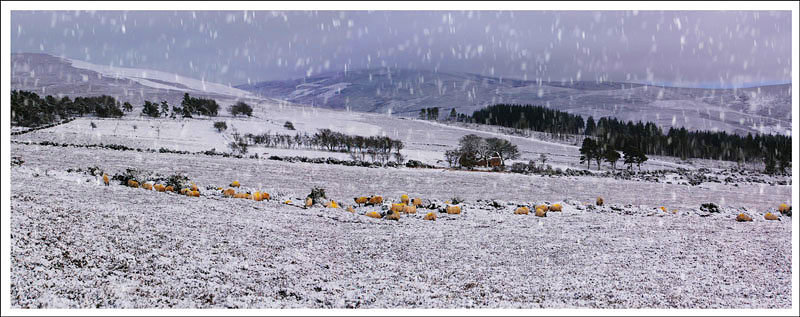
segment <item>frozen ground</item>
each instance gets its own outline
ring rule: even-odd
[[[790,203],[790,186],[712,184],[696,187],[584,177],[556,178],[510,174],[432,170],[368,168],[261,160],[12,144],[11,155],[23,157],[24,165],[11,168],[11,303],[13,307],[103,307],[136,308],[167,307],[217,307],[400,308],[413,307],[458,308],[466,307],[791,308],[791,218],[767,222],[762,215],[782,202]],[[69,168],[84,168],[97,165],[112,175],[130,167],[168,174],[183,172],[200,186],[223,186],[237,179],[247,188],[265,190],[280,200],[265,202],[222,198],[207,189],[199,199],[120,186],[103,187],[97,177],[65,172]],[[404,193],[440,202],[456,196],[466,199],[462,215],[441,214],[436,222],[423,221],[424,210],[396,221],[366,218],[363,213],[377,208],[359,208],[354,215],[337,209],[297,208],[298,199],[308,194],[312,186],[324,186],[330,198],[347,204],[356,195],[380,194],[394,202]],[[543,217],[512,215],[515,204],[565,203],[565,211]],[[712,202],[722,205],[722,214],[701,214],[699,203]],[[753,214],[754,223],[737,223],[733,219],[740,210]],[[592,210],[585,206],[600,194],[609,206]],[[675,214],[657,211],[658,206],[680,210]],[[491,207],[487,200],[499,200],[501,208]],[[293,206],[279,203],[286,199],[294,200]]]

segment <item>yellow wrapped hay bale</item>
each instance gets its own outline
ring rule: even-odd
[[[461,207],[459,206],[449,206],[449,204],[446,208],[446,212],[449,214],[460,214],[461,212]]]
[[[146,190],[151,190],[153,189],[153,185],[149,183],[144,183],[143,185],[142,183],[142,188]]]
[[[522,215],[526,215],[529,214],[529,208],[525,206],[521,206],[523,207],[518,207],[514,212],[514,214]]]
[[[422,207],[423,203],[421,198],[415,198],[412,200],[412,204],[416,207]]]
[[[106,186],[109,186],[109,177],[108,175],[104,173],[103,176],[103,181]]]
[[[234,189],[230,188],[227,189],[223,191],[223,195],[227,197],[234,197],[235,195],[236,194]]]
[[[409,198],[409,196],[405,194],[404,194],[402,195],[401,196],[401,203],[405,205],[408,205],[410,201]]]
[[[154,187],[155,190],[159,192],[165,192],[165,186],[161,184],[155,184]]]
[[[368,199],[367,205],[371,205],[373,206],[381,204],[383,201],[382,196],[373,196]]]
[[[365,214],[367,217],[376,218],[381,218],[381,215],[377,212],[373,211]]]
[[[557,203],[549,207],[550,212],[551,211],[558,212],[562,212],[562,205]]]
[[[166,193],[166,191],[170,192],[174,192],[175,191],[173,186],[169,185],[171,186],[166,186],[165,191]]]
[[[353,213],[355,212],[355,208],[354,210],[353,206],[347,206],[346,211]]]
[[[330,201],[325,204],[326,209],[327,208],[339,208],[339,205],[333,200]]]
[[[199,188],[195,185],[197,184],[192,183],[191,187],[191,191],[197,191],[198,189]]]
[[[667,212],[666,208],[663,206],[660,207],[660,208],[663,212]]]
[[[133,180],[128,180],[128,182],[127,183],[129,187],[137,188],[139,187],[139,183],[137,181]]]
[[[783,214],[787,213],[790,209],[790,208],[786,203],[782,204],[778,207],[778,211]]]
[[[180,190],[180,194],[185,195],[187,195],[188,192],[190,192],[192,191],[188,188],[183,188]]]
[[[256,201],[260,201],[262,200],[262,196],[260,192],[258,191],[256,191],[252,196],[252,200]]]
[[[232,182],[229,186],[232,187],[236,187],[236,188],[240,187],[240,183],[237,181]]]
[[[536,209],[541,209],[545,211],[549,211],[549,206],[545,205],[546,204],[543,204],[536,206],[535,210]]]
[[[596,205],[599,206],[603,206],[604,202],[604,199],[601,197],[597,197],[596,201]]]
[[[737,215],[736,220],[738,222],[749,222],[753,221],[751,217],[749,215],[742,213],[741,213]]]
[[[546,217],[547,211],[543,210],[544,209],[537,208],[535,212],[535,215],[539,217]]]
[[[769,212],[765,214],[764,218],[767,220],[778,220],[778,216],[770,212]]]
[[[363,205],[367,203],[368,202],[368,198],[364,196],[362,196],[360,197],[354,198],[355,203],[359,205]]]
[[[200,192],[196,190],[195,190],[191,192],[192,196],[195,197],[200,197]]]
[[[424,218],[424,220],[428,220],[435,221],[437,217],[437,215],[433,212],[429,212]]]
[[[417,211],[417,210],[416,206],[412,205],[408,205],[404,206],[402,211],[405,213],[411,214],[415,214]]]

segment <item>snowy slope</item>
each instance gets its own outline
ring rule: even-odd
[[[256,103],[264,100],[241,90],[218,84],[159,71],[105,66],[43,54],[31,53],[16,53],[11,55],[11,89],[32,91],[42,95],[69,96],[71,97],[109,95],[122,102],[130,102],[135,108],[134,112],[125,116],[138,116],[145,100],[158,102],[166,101],[171,105],[179,105],[185,93],[189,93],[193,97],[210,98],[215,100],[224,107],[241,100],[251,103]]]
[[[96,72],[108,77],[129,79],[149,87],[164,89],[171,89],[189,92],[199,92],[233,96],[236,97],[252,97],[249,92],[216,83],[208,82],[174,74],[150,69],[128,68],[94,64],[83,61],[72,59],[67,59],[73,67],[84,69]]]
[[[379,68],[326,73],[302,79],[263,82],[236,87],[262,96],[284,99],[292,102],[336,109],[349,109],[357,111],[398,114],[415,118],[422,108],[439,107],[447,113],[453,107],[457,112],[467,114],[491,104],[510,103],[541,105],[596,119],[600,117],[609,116],[631,121],[646,120],[653,121],[665,129],[672,127],[726,131],[736,133],[767,133],[771,131],[786,133],[791,130],[791,84],[756,87],[743,89],[701,89],[651,86],[633,83],[599,82],[553,82],[496,78],[474,74],[438,72],[410,69],[395,69]]]

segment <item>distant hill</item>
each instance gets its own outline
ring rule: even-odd
[[[106,95],[114,96],[117,100],[130,102],[137,108],[146,100],[159,102],[165,100],[172,105],[179,105],[185,92],[195,97],[214,98],[223,104],[231,103],[235,100],[255,100],[254,96],[248,92],[227,86],[154,70],[115,67],[93,64],[87,62],[62,58],[46,54],[30,53],[17,53],[11,55],[11,90],[31,90],[41,95],[89,96]]]
[[[739,134],[754,133],[788,133],[791,128],[791,84],[756,87],[743,89],[706,89],[651,86],[640,84],[609,82],[543,82],[496,78],[466,73],[452,73],[405,69],[381,69],[326,73],[303,79],[263,82],[235,87],[261,96],[287,100],[292,102],[336,109],[349,109],[353,111],[389,113],[415,117],[422,108],[441,107],[446,114],[453,107],[460,113],[470,114],[477,109],[496,103],[513,103],[542,105],[588,117],[611,116],[626,120],[652,121],[663,127],[682,126],[691,129],[726,131]]]

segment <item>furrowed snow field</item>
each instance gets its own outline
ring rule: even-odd
[[[610,307],[621,308],[791,308],[791,217],[766,222],[762,215],[782,203],[790,204],[790,186],[704,184],[699,187],[584,177],[548,177],[498,173],[398,168],[370,168],[263,160],[14,144],[10,155],[22,157],[24,165],[11,168],[11,303],[13,307],[71,307],[164,308],[168,307],[313,308],[469,308]],[[378,207],[360,207],[354,214],[338,209],[298,207],[314,185],[325,187],[329,198],[348,205],[356,195],[382,194],[388,202],[397,202],[401,193],[441,203],[456,196],[466,200],[461,215],[440,214],[437,221],[422,221],[427,209],[394,221],[364,217],[366,211],[381,211]],[[97,165],[112,176],[129,168],[146,169],[166,175],[182,171],[201,188],[202,197],[190,197],[113,185],[106,188],[97,177],[65,170]],[[247,189],[268,191],[276,199],[264,202],[225,198],[205,186],[224,187],[236,179]],[[512,214],[517,204],[531,204],[564,203],[564,212],[550,212],[546,218]],[[699,204],[709,202],[720,204],[721,214],[701,214]],[[735,215],[744,210],[754,217],[753,223],[735,223]],[[607,206],[589,208],[595,197],[604,196]],[[660,212],[659,206],[680,210],[676,214]],[[19,136],[42,135],[47,129]],[[500,209],[488,201],[497,199]]]

